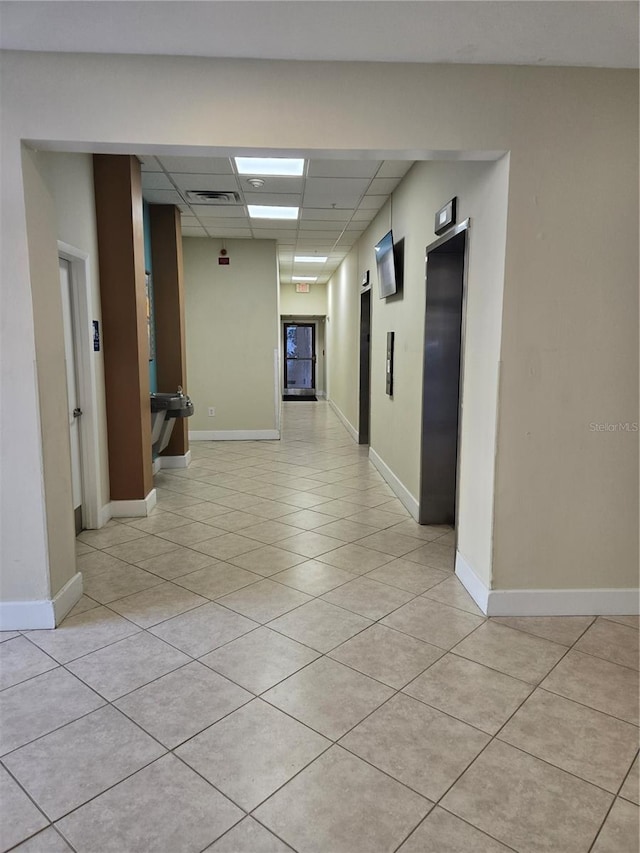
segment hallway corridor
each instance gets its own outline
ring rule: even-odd
[[[0,850],[27,853],[287,853],[543,853],[638,853],[638,617],[485,618],[454,576],[454,531],[416,525],[325,402],[285,403],[282,442],[194,442],[191,467],[157,474],[158,507],[149,518],[112,520],[104,529],[80,533],[76,551],[86,593],[58,630],[0,633],[0,795],[2,822]]]

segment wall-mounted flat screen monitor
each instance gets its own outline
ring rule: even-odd
[[[379,286],[379,298],[385,298],[394,294],[397,292],[397,284],[396,269],[394,257],[394,249],[393,234],[391,230],[374,246],[376,261]]]

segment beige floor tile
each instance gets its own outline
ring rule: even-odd
[[[490,621],[513,628],[569,647],[574,644],[594,620],[593,616],[580,616],[558,617],[551,616],[549,617],[492,617]]]
[[[228,832],[218,841],[208,848],[204,853],[291,853],[291,849],[251,817],[247,817]]]
[[[226,531],[215,526],[215,525],[199,521],[194,521],[189,523],[157,533],[158,536],[168,541],[188,547],[195,543],[221,535]]]
[[[278,501],[270,501],[258,498],[255,498],[253,503],[250,504],[248,511],[253,514],[261,517],[265,519],[277,519],[281,518],[286,523],[287,517],[292,511],[292,506],[287,503]]]
[[[73,853],[72,849],[61,836],[54,827],[49,827],[13,849],[13,853]]]
[[[400,689],[444,654],[443,650],[415,638],[380,625],[373,625],[329,653],[330,657],[396,689]]]
[[[425,598],[419,597],[409,602],[382,620],[383,624],[444,649],[449,649],[484,623],[482,618]]]
[[[637,754],[635,760],[629,773],[620,791],[620,796],[635,803],[636,805],[640,805],[640,794],[639,790],[640,786],[639,761]]]
[[[638,631],[631,627],[599,618],[592,624],[575,645],[575,649],[637,670],[639,662],[639,650]]]
[[[114,523],[97,530],[86,530],[81,532],[78,537],[78,541],[95,548],[103,549],[106,548],[138,539],[143,538],[146,534],[127,525]]]
[[[621,786],[638,748],[638,732],[637,727],[538,688],[500,732],[499,738],[508,743],[615,794]]]
[[[455,562],[455,549],[449,545],[443,545],[435,541],[422,546],[406,555],[406,559],[416,563],[445,571],[453,571]]]
[[[17,631],[10,631],[4,630],[0,632],[0,644],[17,637],[19,637],[22,635]]]
[[[80,681],[61,667],[7,689],[0,694],[0,718],[2,722],[0,729],[0,754],[5,754],[91,712],[104,704],[104,700]]]
[[[492,622],[486,622],[472,635],[458,644],[455,649],[456,654],[533,684],[540,682],[558,662],[566,652],[566,647]]]
[[[77,569],[82,573],[84,582],[93,577],[115,569],[123,569],[130,565],[126,562],[118,559],[103,551],[97,550],[93,550],[89,553],[77,557]]]
[[[394,850],[424,816],[431,806],[429,802],[339,747],[332,747],[273,796],[257,810],[256,817],[295,849],[307,853],[368,853]]]
[[[441,583],[429,588],[423,595],[426,597],[479,616],[485,616],[456,576],[451,576]]]
[[[175,513],[186,518],[201,521],[206,521],[216,519],[231,512],[230,508],[208,501],[182,508],[176,510]]]
[[[358,544],[364,547],[398,558],[407,555],[421,546],[421,541],[409,536],[393,532],[392,530],[381,530],[376,533],[362,539]]]
[[[385,686],[328,658],[321,658],[263,694],[264,699],[332,740],[339,738],[392,695],[393,691]]]
[[[287,636],[321,652],[326,653],[371,624],[370,620],[324,601],[316,599],[305,604],[295,610],[276,619],[269,624],[271,628]]]
[[[26,632],[25,636],[60,663],[65,663],[103,647],[140,631],[139,627],[108,609],[101,606],[75,616],[67,617],[59,627],[53,630],[42,630]]]
[[[291,675],[318,657],[319,653],[265,627],[261,627],[204,656],[200,661],[253,693],[259,694]]]
[[[170,580],[213,565],[217,565],[220,561],[208,555],[187,548],[177,547],[176,550],[139,562],[137,566],[166,580]]]
[[[213,565],[174,579],[174,583],[209,599],[215,599],[261,580],[261,576],[257,574],[240,568],[225,562],[218,562]]]
[[[320,505],[315,507],[316,511],[321,512],[325,515],[331,516],[334,519],[340,519],[354,516],[359,512],[360,508],[356,505],[339,499],[335,499],[307,493],[307,496],[325,501]]]
[[[449,653],[440,659],[404,688],[405,693],[489,734],[495,734],[531,692],[533,686]]]
[[[80,540],[76,539],[75,552],[77,556],[88,554],[94,552],[92,546],[88,545]]]
[[[640,616],[636,615],[612,615],[614,616],[609,616],[601,617],[608,620],[631,627],[638,629],[640,625]]]
[[[135,564],[142,561],[159,555],[168,553],[176,550],[178,546],[177,544],[153,535],[143,535],[143,537],[132,542],[127,542],[107,548],[105,552],[110,554],[129,563]]]
[[[215,538],[192,544],[194,549],[221,560],[225,560],[253,550],[257,547],[257,541],[245,537],[235,533],[226,533]]]
[[[303,509],[320,508],[332,499],[322,496],[300,492],[298,493],[281,499],[282,503],[289,505],[294,511],[296,508]]]
[[[139,519],[132,519],[127,522],[129,526],[148,534],[161,534],[165,532],[188,524],[188,520],[182,516],[172,513],[163,511],[159,511],[148,517]]]
[[[114,703],[129,717],[170,750],[202,731],[252,698],[251,694],[199,663],[194,661],[138,689]]]
[[[335,566],[356,575],[361,575],[369,572],[387,563],[393,562],[393,557],[361,546],[357,544],[348,544],[320,556],[319,561]]]
[[[100,606],[99,603],[83,594],[78,601],[70,611],[65,618],[72,617],[96,608],[96,607]]]
[[[377,532],[377,528],[370,525],[360,524],[347,519],[341,519],[339,520],[333,520],[319,528],[318,532],[327,535],[345,542],[354,542],[364,538]]]
[[[303,556],[295,554],[277,547],[266,545],[249,552],[230,559],[229,563],[267,577],[281,571],[303,563],[307,559]]]
[[[159,510],[174,511],[180,508],[192,506],[201,502],[202,498],[190,497],[174,492],[172,492],[164,488],[156,488],[157,500],[157,506]]]
[[[632,670],[595,657],[571,650],[542,683],[543,688],[585,705],[638,726],[638,674]]]
[[[157,742],[112,706],[100,709],[17,750],[4,759],[9,770],[51,820],[56,820],[161,756],[166,751]]]
[[[122,853],[126,851],[179,851],[183,853],[198,853],[242,817],[243,813],[200,777],[172,755],[167,755],[117,785],[62,820],[58,826],[79,853]]]
[[[341,745],[424,796],[434,801],[438,800],[477,756],[490,740],[489,736],[408,696],[399,694],[387,702],[340,740]]]
[[[141,627],[146,628],[180,614],[208,602],[207,598],[197,595],[175,584],[166,582],[145,591],[123,598],[111,603],[110,607],[118,613]]]
[[[343,543],[339,540],[313,531],[306,531],[283,540],[278,543],[279,547],[308,558],[314,558],[340,547]]]
[[[612,800],[611,795],[540,760],[498,741],[493,741],[442,800],[443,807],[521,853],[538,853],[542,850],[566,853],[584,853],[592,842]]]
[[[408,591],[418,595],[449,578],[449,574],[443,571],[419,565],[404,559],[394,559],[382,566],[368,573],[368,577]]]
[[[205,731],[177,750],[177,755],[233,801],[248,811],[252,810],[331,745],[330,741],[268,704],[259,699],[255,699]]]
[[[189,658],[178,650],[144,631],[92,653],[67,665],[72,672],[110,702],[172,670],[189,662]]]
[[[57,667],[58,663],[24,637],[17,635],[16,637],[0,644],[0,691]]]
[[[510,853],[511,849],[496,841],[443,809],[436,807],[427,816],[417,829],[399,849],[397,853]]]
[[[316,560],[309,560],[291,568],[270,576],[273,580],[312,595],[320,595],[353,579],[354,575],[343,570]]]
[[[0,824],[0,850],[5,851],[47,826],[48,821],[4,768],[0,765],[0,797],[2,820]]]
[[[351,504],[357,511],[349,516],[349,520],[358,523],[367,524],[382,530],[392,528],[391,532],[395,535],[407,535],[406,533],[396,531],[395,527],[401,519],[397,513],[385,511],[383,505],[378,508],[364,508]],[[419,539],[417,548],[422,543]]]
[[[639,834],[640,818],[638,806],[621,799],[617,799],[608,815],[595,843],[591,849],[592,853],[636,853],[640,848],[640,839]]]
[[[265,623],[311,600],[310,596],[304,593],[268,579],[262,579],[255,583],[217,599],[219,603],[257,622]]]
[[[226,513],[213,520],[215,526],[228,532],[233,532],[245,529],[260,523],[263,521],[263,517],[250,513],[226,508]]]
[[[255,540],[263,544],[273,544],[297,534],[299,529],[289,524],[274,520],[260,520],[260,523],[251,526],[243,529],[242,535]]]
[[[388,510],[387,508],[390,503],[388,492],[376,489],[362,490],[352,488],[351,492],[344,496],[344,500],[348,502],[353,503],[359,507],[372,508],[379,508],[392,512],[397,513],[397,505],[392,502]],[[400,515],[408,514],[403,508]]]
[[[211,603],[175,617],[149,629],[150,633],[165,640],[173,646],[194,657],[199,657],[257,627],[256,623],[211,602]]]
[[[84,583],[84,589],[87,595],[102,604],[106,604],[124,597],[158,585],[163,582],[161,578],[132,565],[127,565],[122,568],[114,569],[108,572],[87,578]]]
[[[366,577],[358,577],[322,596],[323,600],[341,607],[373,620],[379,619],[406,603],[413,598],[413,594],[376,581]]]
[[[336,499],[343,499],[351,495],[356,491],[351,488],[338,483],[327,484],[319,485],[310,493]]]

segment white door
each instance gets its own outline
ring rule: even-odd
[[[73,296],[71,278],[71,267],[69,262],[59,257],[59,267],[64,330],[66,372],[68,399],[68,419],[70,435],[72,483],[73,506],[76,519],[76,533],[82,528],[82,483],[80,422],[81,416],[81,403],[79,399],[76,364],[76,352],[74,328]]]

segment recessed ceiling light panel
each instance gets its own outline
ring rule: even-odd
[[[324,263],[328,260],[328,256],[295,256],[293,260],[297,263]]]
[[[247,205],[249,216],[256,219],[287,220],[294,220],[298,219],[299,207],[289,207],[273,205]]]
[[[317,281],[317,277],[311,276],[292,276],[292,281],[305,282],[315,282]]]
[[[275,158],[235,157],[234,159],[238,173],[242,175],[290,176],[302,176],[304,168],[304,159]]]

